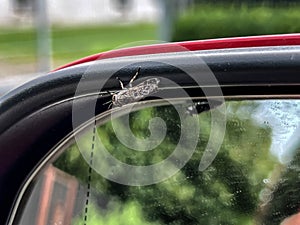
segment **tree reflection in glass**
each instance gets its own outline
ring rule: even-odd
[[[300,179],[299,175],[300,167],[299,138],[295,133],[300,120],[299,116],[300,100],[231,100],[226,102],[227,119],[225,136],[222,146],[212,164],[203,173],[198,170],[199,164],[207,143],[211,130],[211,120],[210,111],[203,112],[198,115],[186,114],[187,125],[198,119],[200,126],[200,134],[198,138],[198,144],[190,160],[173,176],[161,182],[145,186],[127,186],[106,179],[90,168],[75,144],[69,145],[53,163],[54,167],[67,174],[75,177],[79,184],[72,216],[72,224],[83,224],[83,220],[89,225],[110,224],[212,224],[279,224],[286,218],[298,212],[300,207]],[[150,118],[159,117],[166,123],[167,130],[165,138],[156,148],[150,151],[136,151],[126,147],[119,141],[114,132],[111,121],[97,125],[97,134],[101,139],[107,151],[114,157],[124,163],[142,166],[152,165],[165,159],[171,154],[178,142],[181,130],[181,122],[175,108],[170,105],[149,107],[130,113],[130,127],[133,134],[140,138],[146,138],[150,136],[148,127]],[[121,117],[113,119],[121,133],[123,126]],[[90,147],[90,140],[86,140],[83,133],[81,142],[86,142],[87,151]],[[285,130],[284,138],[277,133],[281,130]],[[187,138],[193,137],[194,133],[188,133]],[[293,146],[287,143],[293,139]],[[292,106],[285,112],[287,105]],[[291,160],[284,162],[283,157]],[[288,121],[282,121],[288,116]],[[89,202],[86,204],[87,196]]]

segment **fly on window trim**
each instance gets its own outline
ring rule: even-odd
[[[158,91],[158,84],[160,83],[160,79],[158,78],[152,78],[148,79],[141,83],[136,85],[137,86],[132,86],[132,83],[136,78],[139,74],[141,68],[139,67],[137,71],[133,77],[131,79],[128,85],[128,88],[124,87],[124,85],[122,81],[118,77],[116,78],[119,82],[122,89],[122,90],[119,91],[115,93],[108,92],[112,95],[112,99],[108,108],[112,105],[116,107],[121,107],[128,104],[136,102]]]

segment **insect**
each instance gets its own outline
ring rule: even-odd
[[[116,78],[119,82],[122,89],[122,90],[119,91],[114,93],[110,92],[107,92],[112,96],[112,100],[107,103],[110,103],[109,108],[112,106],[119,107],[125,106],[124,105],[136,102],[158,91],[158,84],[160,83],[160,79],[158,78],[152,78],[148,79],[141,83],[135,86],[132,86],[132,82],[136,79],[140,72],[140,66],[137,71],[130,81],[129,80],[128,88],[124,87],[124,85],[120,78],[116,77]]]

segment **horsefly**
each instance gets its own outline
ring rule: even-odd
[[[129,80],[128,88],[124,87],[124,85],[120,78],[116,77],[116,78],[119,82],[122,89],[122,90],[115,92],[107,92],[112,96],[112,100],[107,103],[111,103],[110,104],[108,108],[110,108],[112,105],[116,107],[121,107],[128,104],[136,102],[158,91],[158,84],[160,83],[160,79],[158,78],[152,78],[148,79],[141,83],[136,85],[137,86],[132,86],[132,82],[136,79],[140,72],[140,66],[137,71],[130,81]]]

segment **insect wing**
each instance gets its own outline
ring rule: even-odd
[[[151,78],[133,87],[133,89],[137,91],[137,94],[136,92],[135,96],[140,95],[138,96],[142,96],[142,98],[147,96],[158,91],[158,85],[160,81],[160,79],[156,78]]]
[[[148,96],[149,95],[158,91],[158,85],[160,81],[160,79],[156,78],[151,78],[135,86],[125,89],[122,90],[114,95],[113,105],[116,106],[120,107],[127,104],[136,102]]]
[[[140,95],[145,95],[145,96],[155,92],[158,90],[158,85],[160,81],[158,78],[152,78],[147,80],[146,80],[138,85],[136,86],[134,87],[136,87],[141,91]]]

